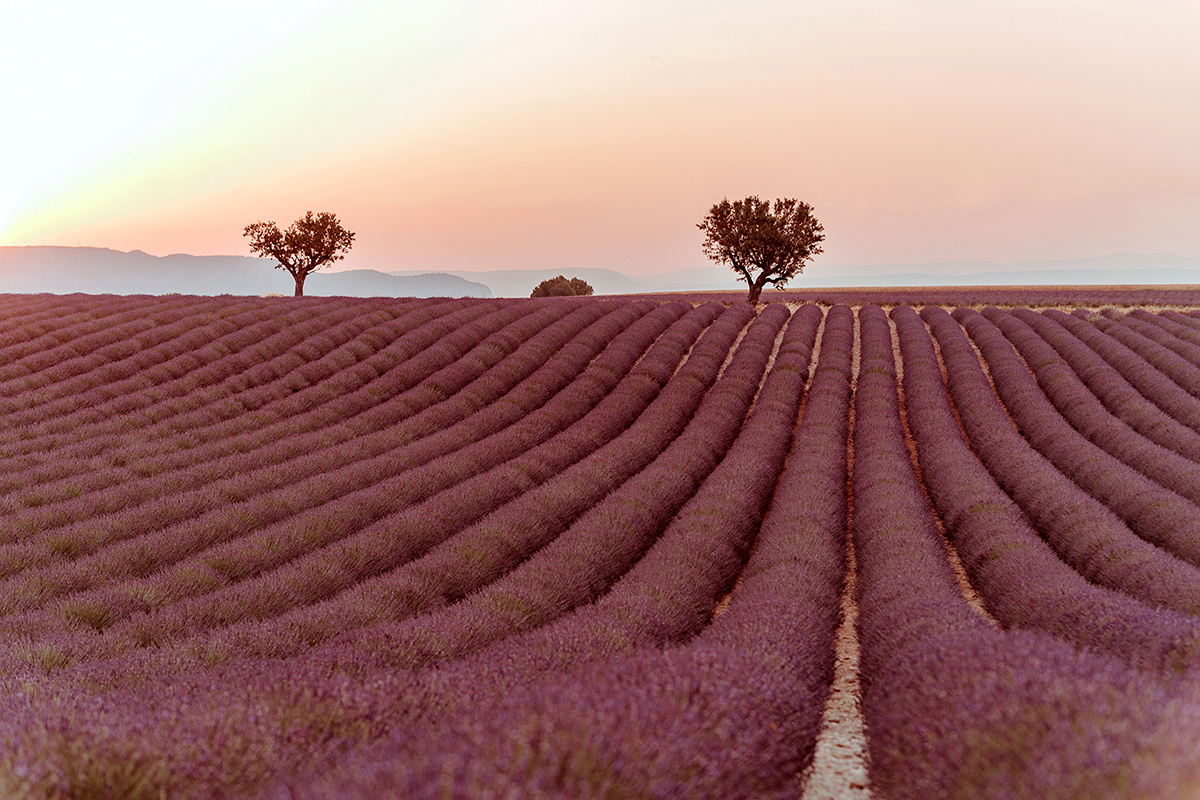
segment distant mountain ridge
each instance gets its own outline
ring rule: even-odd
[[[295,283],[289,273],[273,267],[269,260],[246,256],[197,256],[179,254],[157,257],[138,250],[124,252],[103,248],[81,247],[35,246],[27,247],[0,247],[0,293],[105,294],[130,295],[134,294],[257,295],[272,293],[292,295]],[[429,273],[400,277],[373,270],[350,270],[339,272],[314,272],[306,279],[305,293],[313,296],[488,297],[493,295],[486,285],[443,273]]]

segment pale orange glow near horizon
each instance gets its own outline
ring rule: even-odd
[[[341,267],[410,270],[605,267],[641,275],[705,265],[694,223],[720,198],[795,196],[813,204],[828,233],[823,264],[911,263],[960,259],[1007,261],[1127,252],[1200,254],[1200,57],[1192,43],[1200,27],[1200,7],[1185,2],[1017,2],[992,6],[943,2],[690,2],[553,4],[511,3],[307,5],[289,33],[269,45],[234,38],[206,77],[203,62],[177,64],[173,81],[193,87],[169,109],[128,99],[123,123],[49,136],[50,151],[38,153],[32,132],[4,147],[42,159],[0,202],[0,244],[89,245],[164,254],[247,254],[241,227],[262,218],[286,224],[307,210],[334,211],[358,239]],[[34,111],[20,115],[38,127],[37,100],[62,88],[52,83],[21,96]],[[250,2],[262,19],[286,5]]]

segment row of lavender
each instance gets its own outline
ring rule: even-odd
[[[319,455],[294,477],[250,464],[248,485],[209,471],[210,484],[243,487],[241,496],[204,495],[176,504],[170,482],[147,507],[182,516],[138,531],[140,502],[111,512],[123,524],[87,539],[83,520],[13,535],[9,552],[33,560],[0,585],[10,612],[1,620],[5,758],[0,785],[16,794],[224,795],[258,785],[313,796],[733,794],[795,796],[801,793],[830,679],[843,573],[853,317],[846,309],[768,309],[591,302],[508,304],[522,312],[460,337],[460,357],[443,364],[420,351],[391,369],[424,374],[376,405],[398,398],[393,424],[363,425],[362,471],[345,473],[346,492],[320,493],[326,465],[336,485],[342,463]],[[870,307],[861,313],[862,351],[854,428],[854,523],[873,785],[881,796],[1094,796],[1168,793],[1196,779],[1196,697],[1181,680],[1193,668],[1196,568],[1183,553],[1189,499],[1161,486],[1143,507],[1102,481],[1149,458],[1138,438],[1070,472],[1016,434],[959,325],[942,311],[925,310],[938,347],[910,308],[893,312],[903,354],[905,411],[922,470],[908,459],[886,316]],[[999,388],[1014,382],[1034,426],[1060,419],[1014,352],[999,347],[1015,326],[990,310],[1003,329],[959,311]],[[935,520],[943,523],[1001,631],[967,608],[950,572]],[[1146,371],[1111,347],[1088,349],[1150,386]],[[1078,369],[1117,398],[1131,395],[1094,361]],[[52,522],[67,504],[14,508],[10,517]],[[792,441],[818,330],[821,357]],[[1175,329],[1167,340],[1137,335],[1178,356],[1188,338]],[[385,450],[369,443],[416,421]],[[1135,759],[1156,759],[1158,773],[1132,774]],[[1147,431],[1164,422],[1146,407],[1136,417]],[[1057,473],[1060,492],[1035,491]],[[1058,337],[1075,364],[1087,356]],[[1070,386],[1056,402],[1086,400]],[[459,328],[491,316],[479,308]],[[1155,314],[1136,322],[1166,330]],[[336,452],[343,440],[313,438]],[[1101,317],[1130,331],[1129,318]],[[344,748],[375,741],[349,758]]]
[[[839,287],[811,288],[792,286],[782,290],[767,292],[762,299],[767,302],[808,303],[827,305],[844,304],[854,306],[873,304],[889,307],[898,305],[917,306],[931,305],[948,306],[1048,307],[1113,306],[1122,308],[1151,306],[1200,307],[1200,289],[1194,286],[1153,286],[1149,285],[1081,286],[1028,285],[1024,286],[966,286],[892,287],[884,286],[845,288]],[[674,293],[663,297],[686,297],[693,301],[745,302],[746,291],[699,292],[683,295]]]

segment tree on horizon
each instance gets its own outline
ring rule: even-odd
[[[778,198],[772,204],[754,195],[732,203],[726,198],[711,207],[709,212],[697,227],[705,233],[702,249],[705,255],[716,263],[729,265],[749,285],[748,304],[757,305],[763,288],[769,284],[781,288],[793,277],[801,272],[806,261],[823,251],[820,244],[824,239],[823,227],[812,213],[811,205],[792,198]]]
[[[243,235],[250,238],[250,251],[262,257],[274,258],[278,263],[274,267],[286,269],[295,279],[295,297],[303,296],[304,281],[309,274],[342,258],[350,249],[356,234],[343,228],[335,215],[328,212],[314,213],[310,210],[284,231],[280,230],[274,221],[257,222],[245,227]]]

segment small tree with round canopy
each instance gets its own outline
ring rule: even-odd
[[[813,209],[809,204],[790,198],[775,199],[774,205],[754,195],[732,203],[726,198],[713,206],[698,227],[705,235],[702,249],[706,256],[718,264],[728,264],[749,286],[748,304],[756,305],[764,287],[769,284],[781,288],[793,277],[801,272],[806,261],[823,251],[820,244],[824,239],[823,227],[812,214]]]
[[[352,245],[355,234],[343,228],[334,214],[327,212],[314,214],[311,210],[282,232],[274,221],[259,222],[246,226],[243,235],[250,238],[250,251],[262,257],[274,258],[278,263],[274,267],[286,269],[295,279],[295,296],[302,296],[305,279],[312,272],[343,258]]]

